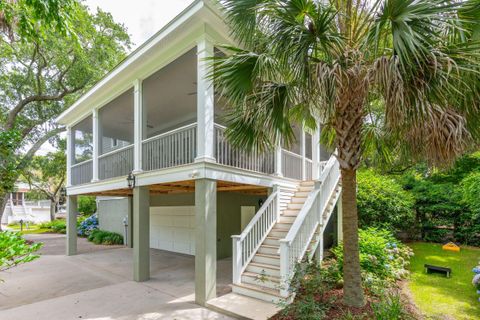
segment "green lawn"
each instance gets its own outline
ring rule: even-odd
[[[468,319],[480,319],[480,304],[476,290],[471,283],[473,277],[472,268],[477,265],[480,259],[480,249],[476,248],[462,248],[459,253],[442,250],[440,244],[422,243],[415,243],[410,245],[414,251],[415,255],[412,259],[410,268],[412,273],[409,286],[416,304],[430,319],[442,319],[449,318],[461,320]],[[441,266],[450,267],[452,270],[451,278],[447,278],[443,275],[439,274],[425,274],[424,269],[424,263]]]
[[[38,225],[29,225],[29,226],[28,230],[24,225],[23,231],[20,233],[25,234],[39,234],[44,233],[51,232],[51,230],[47,228],[40,228],[40,226]],[[13,231],[20,231],[20,226],[18,225],[12,225],[8,227]]]

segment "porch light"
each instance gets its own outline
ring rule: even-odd
[[[67,196],[67,191],[65,187],[62,187],[60,190],[60,197],[64,198],[65,197]]]
[[[133,172],[130,172],[127,177],[127,181],[128,187],[129,189],[133,189],[135,186],[135,176],[131,173]]]

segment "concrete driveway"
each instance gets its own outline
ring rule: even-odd
[[[45,242],[39,259],[0,274],[0,313],[0,319],[10,320],[33,319],[45,320],[66,319],[94,319],[98,320],[125,319],[231,319],[194,304],[194,257],[177,254],[151,249],[151,280],[141,283],[132,282],[132,252],[130,248],[95,246],[82,239],[78,242],[79,255],[71,257],[64,256],[65,237],[61,235],[29,235],[30,239]],[[231,278],[231,262],[227,260],[218,261],[217,290],[219,294],[227,293],[229,289],[228,284]]]

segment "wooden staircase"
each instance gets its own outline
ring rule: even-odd
[[[308,196],[314,187],[314,181],[303,181],[295,191],[286,204],[285,208],[281,211],[279,220],[273,227],[259,248],[241,276],[241,283],[232,285],[233,292],[240,294],[275,303],[283,299],[280,294],[280,255],[279,251],[280,245],[279,241],[285,237],[293,224]]]

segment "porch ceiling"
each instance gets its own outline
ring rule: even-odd
[[[195,191],[195,180],[185,180],[187,181],[182,181],[151,185],[149,187],[150,193],[151,195],[160,194],[169,194],[192,193]],[[217,192],[235,192],[253,195],[268,195],[268,188],[261,186],[242,184],[224,181],[217,181]],[[129,196],[133,194],[132,190],[125,188],[123,189],[111,190],[85,194],[91,196]]]

